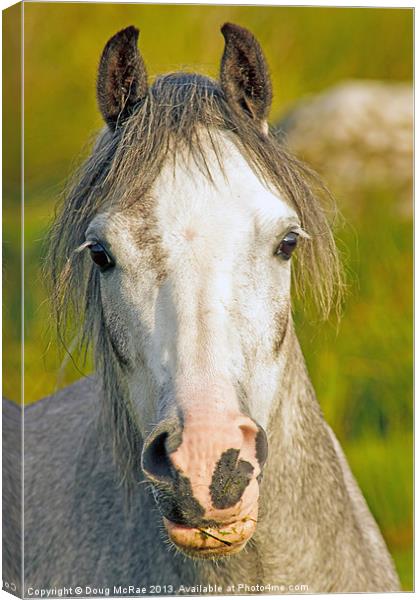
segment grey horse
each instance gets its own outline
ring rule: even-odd
[[[270,78],[262,50],[250,31],[227,23],[221,29],[226,42],[218,81],[193,73],[173,73],[159,77],[149,86],[144,62],[137,48],[138,30],[131,26],[111,37],[101,55],[97,84],[98,104],[106,124],[88,160],[77,173],[55,221],[49,240],[48,266],[52,282],[52,296],[60,338],[76,335],[81,348],[93,345],[97,373],[24,409],[24,546],[20,547],[21,490],[15,469],[20,447],[20,409],[6,401],[4,422],[5,464],[5,580],[28,597],[47,589],[50,595],[109,595],[398,591],[398,578],[382,536],[351,473],[337,439],[323,417],[304,364],[291,314],[291,284],[306,298],[313,298],[325,318],[340,300],[341,270],[331,230],[314,188],[321,189],[312,173],[283,149],[266,124],[272,98]],[[18,583],[23,568],[23,589]]]

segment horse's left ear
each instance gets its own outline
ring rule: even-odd
[[[99,107],[104,118],[112,131],[130,115],[135,104],[147,94],[148,86],[146,69],[137,47],[139,32],[137,28],[130,26],[114,35],[107,43],[104,49],[100,60],[97,83],[97,95]]]
[[[221,65],[220,77],[222,89],[231,107],[237,112],[244,114],[258,122],[261,128],[266,132],[267,126],[266,120],[270,109],[272,97],[272,87],[268,68],[261,47],[253,35],[246,29],[234,24],[227,23],[220,29],[225,39],[225,47]]]

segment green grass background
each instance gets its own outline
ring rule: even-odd
[[[61,351],[49,332],[48,299],[40,271],[45,233],[64,182],[86,150],[88,140],[102,125],[95,102],[95,79],[99,55],[106,40],[119,29],[133,23],[141,28],[140,45],[150,75],[186,67],[216,76],[223,47],[220,25],[229,20],[249,27],[260,40],[270,64],[274,87],[272,123],[305,95],[322,90],[342,80],[355,78],[407,81],[412,79],[413,19],[412,10],[374,9],[140,5],[27,3],[25,7],[25,360],[25,402],[33,402],[81,376]],[[298,305],[295,312],[298,331],[321,406],[343,445],[352,468],[391,549],[405,590],[413,589],[412,556],[412,219],[410,211],[400,209],[404,199],[389,179],[374,187],[360,188],[347,199],[343,190],[334,189],[344,219],[336,234],[348,272],[349,291],[341,325],[314,323]],[[19,215],[16,208],[18,172],[16,164],[6,158],[4,259],[6,264],[4,324],[5,395],[18,401],[20,355],[18,281],[19,252],[18,247]],[[15,142],[10,142],[12,158]]]

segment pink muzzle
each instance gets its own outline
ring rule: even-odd
[[[265,433],[252,419],[238,412],[223,413],[219,411],[190,410],[185,414],[183,424],[177,418],[162,422],[146,439],[142,457],[142,467],[145,474],[154,484],[157,502],[164,517],[164,523],[171,539],[185,553],[203,557],[235,553],[242,549],[255,531],[258,515],[259,483],[267,453],[267,445]]]

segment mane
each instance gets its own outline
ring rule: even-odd
[[[276,188],[285,200],[294,207],[309,238],[303,241],[293,261],[292,273],[294,293],[307,303],[316,305],[323,319],[341,304],[343,284],[341,267],[331,228],[321,198],[328,199],[328,193],[311,170],[289,154],[273,133],[263,134],[250,118],[241,117],[231,110],[218,83],[211,79],[197,74],[173,73],[157,78],[145,97],[128,119],[113,132],[106,128],[100,133],[89,157],[76,173],[57,213],[49,235],[46,268],[51,284],[51,296],[58,335],[64,344],[75,339],[86,357],[88,346],[93,345],[97,370],[102,378],[104,389],[104,422],[113,433],[115,455],[120,464],[124,476],[128,478],[141,443],[135,421],[135,411],[122,399],[126,397],[118,372],[119,367],[104,327],[98,270],[94,268],[86,254],[74,252],[85,240],[85,232],[89,223],[104,206],[126,206],[141,202],[157,177],[164,163],[180,149],[187,150],[199,166],[211,177],[206,161],[209,145],[218,153],[217,133],[228,132],[242,154],[260,178]]]

